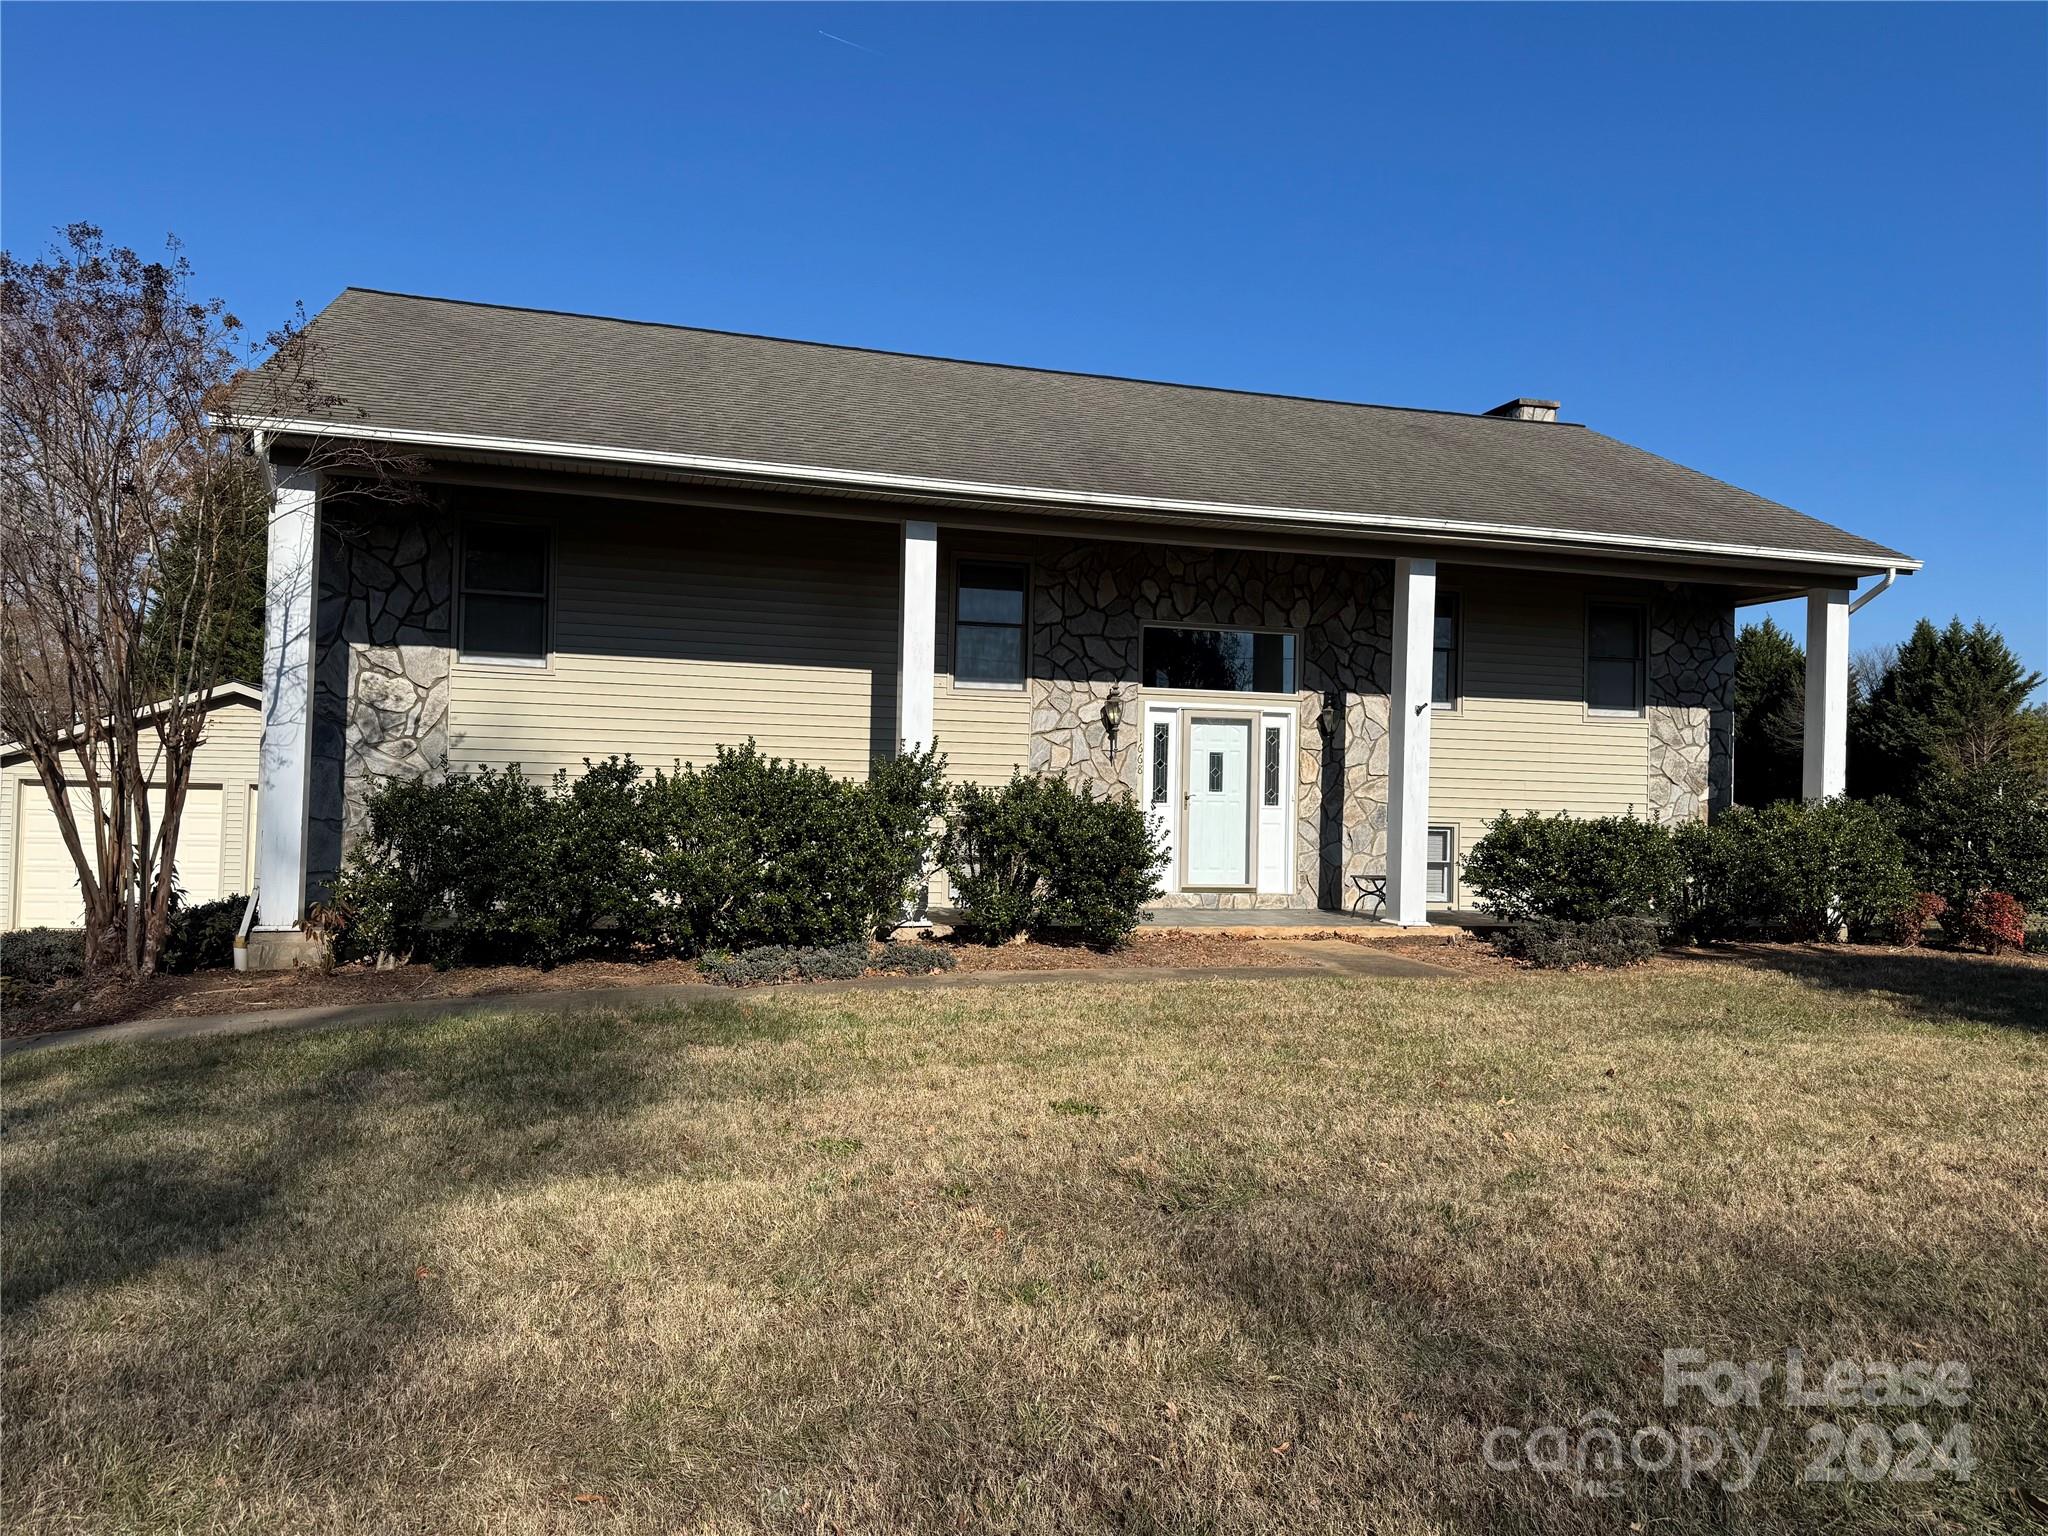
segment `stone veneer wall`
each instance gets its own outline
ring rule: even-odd
[[[1109,790],[1141,795],[1146,750],[1139,659],[1143,624],[1291,629],[1298,633],[1296,890],[1294,894],[1195,893],[1165,898],[1171,904],[1228,908],[1348,906],[1347,875],[1383,868],[1385,850],[1388,696],[1391,672],[1392,572],[1389,562],[1130,544],[1083,544],[1038,559],[1034,572],[1030,766]],[[1121,687],[1123,723],[1113,761],[1100,717],[1103,702],[1114,687]],[[1342,694],[1342,722],[1326,744],[1316,722],[1327,692]]]
[[[1648,744],[1647,781],[1649,819],[1667,824],[1701,819],[1732,804],[1735,611],[1726,596],[1704,589],[1681,586],[1662,590],[1652,597],[1648,630],[1647,687]]]
[[[320,607],[315,678],[310,878],[316,897],[324,892],[362,827],[366,796],[386,778],[424,773],[439,764],[448,752],[449,671],[452,657],[454,606],[454,544],[452,523],[429,507],[326,512],[320,537]]]

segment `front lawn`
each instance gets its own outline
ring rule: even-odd
[[[1925,954],[1829,957],[1786,951],[1765,962],[1677,961],[1622,975],[1484,975],[1434,982],[1240,981],[740,996],[661,1014],[522,1017],[55,1052],[5,1063],[4,1522],[16,1531],[1357,1531],[2014,1530],[2037,1528],[2047,1510],[2048,968]],[[1485,1452],[1604,1409],[1617,1424],[1773,1434],[1751,1487],[1634,1468],[1591,1496],[1562,1476],[1489,1467]],[[1925,1408],[1787,1408],[1779,1384],[1792,1345],[1815,1375],[1832,1357],[1966,1362],[1968,1404]],[[1813,1424],[1869,1420],[1888,1438],[1970,1425],[1972,1476],[1798,1484]],[[1778,1363],[1757,1408],[1663,1401],[1665,1349]]]

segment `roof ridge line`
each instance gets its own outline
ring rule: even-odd
[[[1584,422],[1535,422],[1493,415],[1485,411],[1464,411],[1341,399],[1325,396],[1242,389],[1224,386],[1083,370],[1037,367],[1030,365],[815,340],[539,306],[466,299],[349,284],[342,291],[459,307],[561,317],[906,360],[1190,391],[1252,399],[1292,401],[1360,410],[1443,416],[1461,420],[1497,422],[1505,425],[1585,428]]]

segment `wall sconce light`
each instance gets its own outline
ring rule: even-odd
[[[1322,707],[1317,716],[1317,722],[1321,732],[1325,739],[1333,735],[1339,721],[1339,713],[1334,694],[1325,694]]]
[[[1113,686],[1103,703],[1100,719],[1108,738],[1108,749],[1111,755],[1115,755],[1117,738],[1122,721],[1123,706],[1119,687]]]

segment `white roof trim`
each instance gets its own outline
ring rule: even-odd
[[[801,483],[1140,512],[1225,516],[1266,522],[1402,534],[1434,534],[1481,540],[1508,540],[1572,546],[1852,567],[1861,570],[1917,571],[1923,563],[1890,555],[1854,555],[1753,545],[1628,536],[1490,523],[1072,491],[1038,487],[921,477],[562,442],[392,428],[327,421],[234,415],[224,419],[227,426],[276,434],[353,437],[433,448],[592,460],[705,473],[755,476]]]
[[[244,702],[261,708],[262,700],[261,690],[240,682],[229,682],[204,690],[138,707],[136,711],[137,718],[146,718],[164,710],[186,703],[199,703],[209,709],[219,704],[231,701]],[[20,742],[0,743],[0,758],[17,755],[25,750]],[[80,728],[74,725],[66,734],[75,735]]]

